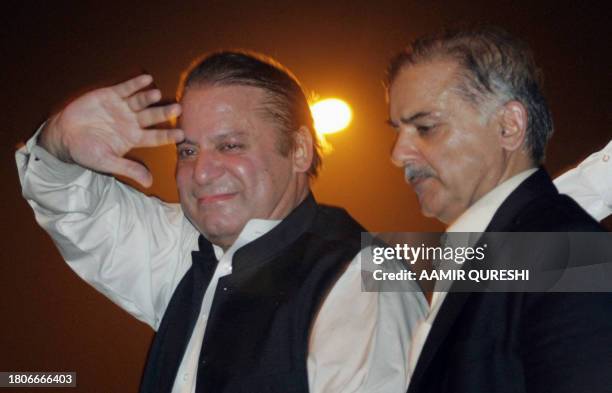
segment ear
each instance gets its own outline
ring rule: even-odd
[[[500,131],[500,142],[503,149],[510,151],[514,151],[520,149],[525,141],[528,121],[528,116],[527,111],[524,105],[517,101],[510,101],[503,105],[500,121],[501,130]]]
[[[293,166],[296,173],[306,173],[310,168],[313,158],[313,143],[314,145],[313,137],[308,127],[302,125],[294,135],[294,148],[292,157],[293,159]]]

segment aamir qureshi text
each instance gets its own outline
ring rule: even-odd
[[[477,247],[426,246],[422,244],[416,247],[405,244],[398,244],[393,247],[372,247],[372,262],[378,266],[387,261],[398,261],[403,260],[413,265],[418,261],[454,262],[458,265],[471,261],[484,261],[487,244]],[[485,281],[529,281],[529,270],[523,269],[472,269],[468,270],[456,269],[423,269],[419,271],[413,271],[408,269],[386,272],[381,269],[377,269],[372,272],[374,280],[405,281],[442,280],[461,281],[468,280],[476,282]]]

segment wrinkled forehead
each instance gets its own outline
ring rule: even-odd
[[[184,129],[187,134],[207,130],[237,128],[247,130],[266,121],[266,94],[262,89],[250,86],[236,85],[218,86],[204,85],[192,87],[186,90],[180,102],[183,109],[182,114],[178,119],[180,127]]]
[[[403,66],[397,76],[389,87],[388,94],[389,107],[391,116],[407,116],[416,111],[431,110],[437,105],[441,105],[443,101],[455,98],[459,83],[459,71],[458,66],[454,61],[438,60]]]
[[[180,102],[183,107],[183,114],[191,115],[208,114],[236,112],[251,113],[256,111],[265,105],[266,99],[266,95],[264,90],[256,87],[240,85],[202,85],[190,87],[186,90]]]

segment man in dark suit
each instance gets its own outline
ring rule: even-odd
[[[602,232],[602,227],[568,197],[559,193],[542,167],[546,144],[553,130],[551,116],[540,88],[539,72],[527,47],[506,33],[493,29],[455,31],[419,39],[393,60],[389,68],[390,125],[398,132],[392,155],[393,162],[404,169],[406,178],[417,194],[423,213],[449,225],[448,232]],[[612,293],[516,293],[452,292],[448,293],[434,293],[429,315],[415,335],[409,360],[412,376],[408,392],[612,392]]]

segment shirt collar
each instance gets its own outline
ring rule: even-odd
[[[223,260],[231,256],[233,272],[254,268],[261,264],[268,262],[270,258],[279,253],[305,233],[313,224],[318,214],[318,205],[310,192],[305,199],[283,219],[262,229],[259,225],[255,225],[262,231],[248,231],[254,240],[247,238],[237,241],[224,253],[220,250]],[[213,250],[213,245],[201,234],[198,239],[198,246],[201,253],[209,252],[211,258],[216,258],[217,254]],[[231,250],[232,254],[228,254]]]
[[[496,187],[482,197],[471,206],[461,215],[447,228],[446,232],[484,232],[493,217],[495,213],[507,197],[527,178],[537,171],[537,168],[532,168],[519,173]]]
[[[221,260],[222,257],[227,256],[231,258],[235,252],[237,250],[247,244],[257,239],[267,233],[279,224],[283,220],[254,219],[250,219],[243,228],[236,240],[225,252],[220,246],[213,244],[213,249],[217,260]]]

